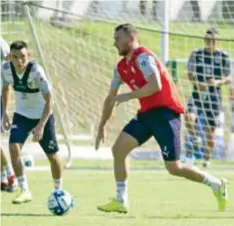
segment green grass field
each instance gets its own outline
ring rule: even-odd
[[[163,169],[161,164],[151,161],[148,162],[134,161],[132,166],[137,169],[131,171],[129,183],[130,212],[126,215],[121,215],[113,213],[109,214],[100,212],[96,210],[96,206],[105,202],[114,195],[115,189],[112,170],[108,169],[111,164],[109,161],[82,161],[77,163],[78,168],[65,170],[64,175],[64,189],[68,191],[73,195],[75,202],[75,207],[68,215],[60,217],[54,216],[47,210],[46,201],[48,196],[52,190],[52,184],[49,172],[28,172],[28,178],[33,196],[33,202],[22,205],[12,205],[11,200],[15,194],[1,193],[1,218],[3,226],[10,226],[14,225],[21,226],[104,226],[207,226],[234,226],[234,194],[233,171],[233,165],[229,165],[229,169],[219,165],[213,166],[209,171],[217,176],[225,177],[231,181],[229,188],[229,206],[226,212],[217,212],[216,202],[211,190],[204,185],[196,184],[170,176]],[[146,169],[147,163],[156,169]]]
[[[217,163],[209,171],[220,177],[225,177],[231,181],[230,188],[230,204],[227,211],[223,213],[217,211],[216,203],[210,188],[170,176],[164,171],[162,165],[151,161],[138,161],[133,163],[133,167],[138,169],[131,172],[129,183],[130,212],[126,215],[100,213],[96,209],[97,205],[106,202],[108,198],[113,196],[115,188],[113,178],[112,163],[108,161],[95,161],[79,161],[74,169],[65,170],[64,177],[64,189],[70,192],[75,200],[75,207],[67,216],[59,217],[54,216],[47,210],[46,201],[53,187],[49,172],[28,172],[28,178],[33,196],[33,202],[20,206],[10,204],[15,194],[1,193],[1,222],[3,226],[126,226],[234,226],[234,166]],[[70,133],[78,133],[90,130],[90,125],[96,125],[99,119],[103,100],[108,90],[114,66],[119,58],[113,45],[113,30],[116,24],[86,20],[77,21],[72,28],[58,29],[47,22],[34,20],[35,27],[43,51],[46,67],[51,77],[55,90],[56,101],[59,103],[61,116]],[[35,59],[41,62],[27,19],[18,21],[1,23],[1,28],[4,38],[9,41],[17,39],[28,40]],[[181,58],[186,59],[194,48],[202,47],[203,40],[186,36],[169,35],[170,59]],[[108,135],[107,143],[111,144],[124,123],[135,114],[138,105],[134,102],[117,108],[108,126]],[[202,36],[208,25],[202,23],[198,24],[186,23],[170,23],[170,31],[175,32]],[[139,30],[139,38],[141,43],[153,50],[155,54],[160,55],[160,33],[156,31]],[[180,63],[178,68],[178,72],[180,89],[185,102],[191,91],[186,75],[185,64]],[[223,38],[234,39],[233,26],[226,24],[219,24],[218,27]],[[234,41],[223,41],[219,44],[232,55],[234,50]],[[148,29],[160,29],[159,24],[147,22],[136,24]],[[228,90],[224,89],[224,100],[227,109],[227,96]],[[57,123],[58,132],[61,124]]]

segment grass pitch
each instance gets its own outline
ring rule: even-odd
[[[215,198],[212,193],[211,189],[203,185],[192,183],[180,178],[173,177],[163,170],[162,166],[155,162],[154,169],[146,168],[148,162],[133,162],[133,166],[136,170],[131,171],[129,182],[129,188],[130,210],[128,214],[122,215],[115,213],[103,213],[96,210],[96,206],[105,202],[115,194],[115,185],[113,179],[113,171],[108,167],[112,164],[108,161],[91,161],[87,166],[87,162],[78,163],[80,167],[64,171],[64,189],[70,192],[73,196],[75,200],[75,207],[69,214],[61,217],[52,215],[47,209],[46,200],[53,188],[49,171],[32,171],[28,172],[28,178],[31,191],[33,195],[33,202],[22,205],[12,205],[11,200],[15,194],[1,193],[2,203],[2,208],[1,213],[3,226],[10,226],[14,225],[21,226],[108,226],[193,226],[234,226],[234,182],[230,183],[229,190],[229,206],[227,212],[218,212]],[[233,165],[229,165],[230,169],[216,166],[208,170],[215,175],[233,180]],[[149,161],[149,167],[153,166],[154,161]]]

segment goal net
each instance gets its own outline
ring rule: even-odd
[[[187,103],[192,91],[192,86],[187,77],[186,66],[188,58],[193,50],[204,47],[204,34],[208,27],[215,27],[219,30],[220,36],[219,47],[223,49],[229,54],[230,58],[234,57],[234,35],[232,31],[234,27],[234,5],[232,1],[210,1],[206,0],[194,1],[188,1],[172,0],[168,5],[163,1],[124,1],[120,0],[112,1],[58,1],[32,1],[23,3],[18,1],[2,1],[2,25],[1,34],[9,42],[18,39],[27,40],[34,56],[46,69],[48,75],[53,84],[56,104],[55,113],[57,117],[57,130],[61,137],[61,145],[67,142],[67,145],[71,144],[72,156],[90,158],[95,157],[110,158],[112,153],[104,151],[96,154],[93,149],[95,131],[99,122],[103,101],[108,91],[114,67],[119,57],[113,45],[113,30],[116,25],[123,22],[131,22],[138,27],[140,42],[154,52],[167,66],[179,88],[185,104]],[[226,147],[230,139],[230,119],[229,88],[225,85],[222,90],[223,100],[223,110],[219,115],[226,119],[222,126],[218,128],[216,134],[217,138],[216,147],[222,147],[214,149],[214,158],[220,159],[232,154]],[[136,101],[132,101],[116,108],[107,126],[107,139],[103,147],[110,147],[125,123],[135,115],[139,106]],[[147,158],[160,158],[159,148],[153,139],[134,153],[132,157]],[[184,124],[182,131],[183,143],[186,142],[188,132]],[[123,85],[121,91],[128,90]],[[201,148],[205,149],[204,141]],[[201,150],[193,150],[197,153]]]

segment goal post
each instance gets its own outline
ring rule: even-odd
[[[27,41],[29,40],[34,42],[38,56],[38,59],[44,68],[46,72],[47,77],[51,82],[51,78],[46,68],[45,59],[43,55],[43,51],[42,51],[38,37],[34,28],[30,11],[28,6],[26,5],[23,6],[21,2],[11,1],[1,1],[1,9],[3,10],[1,14],[1,19],[2,23],[1,30],[1,36],[6,37],[6,41],[9,43],[12,41],[17,40],[13,37],[17,35],[24,37],[23,40]],[[60,115],[61,110],[55,99],[55,107],[56,115],[61,128],[60,133],[62,134],[58,136],[58,140],[62,140],[66,143],[64,147],[67,149],[67,158],[65,166],[68,168],[72,165],[72,153],[71,140],[70,140],[64,125],[65,121],[62,120],[61,113]],[[14,106],[13,101],[12,101],[10,110],[13,110]],[[26,17],[28,19],[28,23],[23,19],[21,19]],[[7,138],[3,137],[3,140],[5,143]],[[21,30],[22,25],[25,27]],[[29,147],[32,148],[32,145]],[[26,147],[27,150],[27,144]]]
[[[28,19],[32,34],[35,41],[40,60],[48,78],[48,79],[52,84],[52,80],[51,76],[48,71],[47,68],[45,61],[46,59],[43,53],[43,51],[40,43],[39,38],[36,32],[32,18],[30,11],[29,6],[25,4],[24,7],[26,15]],[[62,110],[58,104],[57,99],[56,101],[57,97],[55,94],[55,102],[54,102],[56,113],[59,122],[61,126],[61,131],[64,137],[64,139],[68,152],[68,156],[67,160],[66,165],[67,168],[71,167],[72,163],[72,153],[71,144],[69,140],[68,134],[66,130],[66,126],[64,125],[65,121],[63,121],[63,120],[60,113]]]

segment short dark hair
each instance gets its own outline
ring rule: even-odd
[[[133,25],[129,23],[124,23],[126,24],[121,24],[116,27],[115,30],[116,31],[122,30],[127,33],[129,34],[133,34],[131,33],[136,34],[137,33],[136,29]]]
[[[209,38],[217,38],[217,37],[219,34],[218,30],[216,28],[212,27],[212,28],[207,29],[207,32],[206,30],[205,36]]]
[[[28,48],[28,46],[26,42],[22,41],[18,40],[20,41],[13,41],[15,42],[11,43],[10,48],[10,50],[21,50],[23,48]]]

